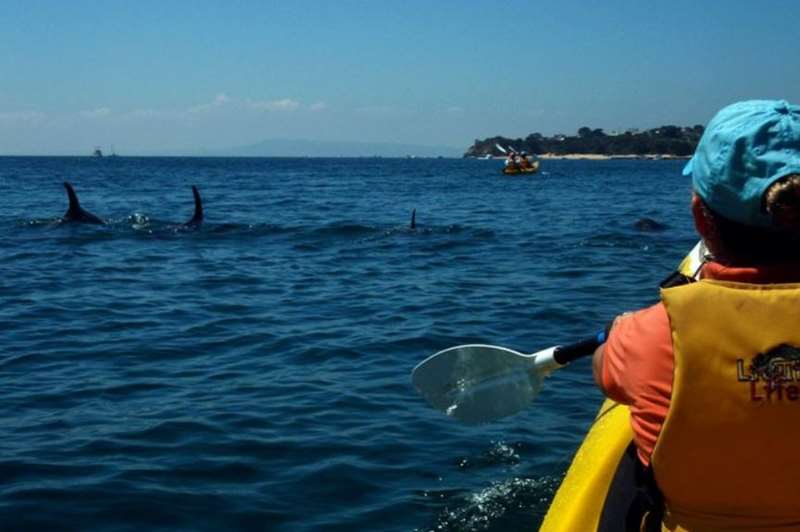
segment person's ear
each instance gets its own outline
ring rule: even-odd
[[[707,219],[702,201],[696,193],[692,193],[692,198],[691,205],[695,228],[701,237],[705,240],[711,235],[711,229],[708,218]]]

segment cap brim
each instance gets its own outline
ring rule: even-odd
[[[684,167],[682,173],[683,176],[691,176],[693,172],[693,165],[694,157],[691,157],[687,163]]]

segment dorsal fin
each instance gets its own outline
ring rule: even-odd
[[[199,192],[196,186],[193,185],[192,188],[194,198],[195,208],[193,217],[184,225],[188,226],[198,226],[203,223],[204,216],[202,202]]]
[[[410,225],[411,230],[416,228],[416,209],[413,209],[412,214]]]
[[[64,186],[67,192],[69,203],[68,211],[63,215],[63,220],[70,222],[88,223],[95,224],[104,224],[103,220],[83,209],[80,204],[76,194],[72,186],[69,182],[63,182]]]
[[[70,215],[75,215],[80,213],[81,208],[76,194],[72,186],[69,182],[63,182],[64,186],[67,192],[69,204],[67,212],[65,217],[70,217]]]

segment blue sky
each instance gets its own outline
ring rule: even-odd
[[[238,146],[276,138],[410,143],[466,147],[475,139],[493,135],[524,136],[532,132],[572,133],[583,124],[608,130],[705,123],[720,106],[744,98],[781,98],[800,102],[800,43],[796,28],[800,7],[796,0],[748,1],[525,1],[483,2],[464,0],[270,1],[48,1],[0,1],[0,154],[84,154],[96,145],[115,146],[120,153],[178,153]]]

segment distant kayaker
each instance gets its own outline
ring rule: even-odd
[[[639,513],[650,511],[648,526],[672,530],[800,530],[800,461],[796,459],[800,430],[800,107],[783,101],[743,101],[725,107],[711,120],[683,174],[692,178],[694,192],[690,203],[695,226],[710,254],[700,270],[699,281],[663,289],[659,304],[616,318],[605,343],[596,350],[593,363],[596,382],[607,396],[630,407],[636,452],[627,454],[629,479],[612,484],[629,486],[628,503],[606,525],[612,528]]]
[[[510,170],[516,170],[520,167],[517,161],[517,155],[515,151],[509,150],[505,163],[505,167]]]
[[[531,163],[526,152],[522,151],[520,154],[520,159],[519,164],[522,169],[527,169],[532,167]]]

